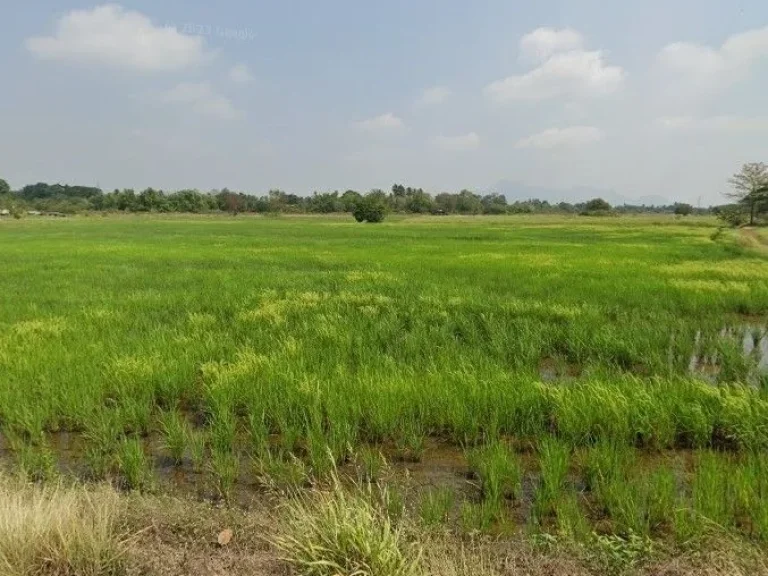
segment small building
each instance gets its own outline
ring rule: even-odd
[[[5,216],[9,216],[10,214],[10,210],[8,209],[0,209],[0,217]]]

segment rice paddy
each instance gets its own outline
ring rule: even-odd
[[[111,481],[122,489],[148,491],[191,490],[201,496],[235,502],[264,492],[304,490],[347,473],[358,482],[391,487],[387,497],[430,528],[470,534],[538,533],[576,541],[607,537],[629,542],[663,541],[686,546],[718,530],[764,546],[768,534],[768,261],[707,219],[542,217],[406,218],[368,226],[339,218],[136,217],[7,220],[0,223],[0,464],[8,471],[42,482],[60,475]],[[395,562],[393,573],[411,573],[413,557],[384,557],[384,550],[371,562]],[[314,569],[310,542],[281,540],[284,549],[302,545],[300,565]],[[367,530],[382,511],[372,508],[355,521]],[[336,493],[324,513],[342,514]],[[401,538],[395,525],[386,538]],[[307,534],[322,527],[303,525]]]

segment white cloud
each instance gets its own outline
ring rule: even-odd
[[[435,86],[424,90],[418,102],[419,104],[425,106],[442,104],[453,92],[447,87],[443,86]]]
[[[749,117],[733,115],[718,115],[720,116],[700,117],[681,116],[663,117],[657,118],[656,123],[661,128],[672,131],[706,132],[727,133],[745,133],[764,132],[768,131],[768,117],[764,116]]]
[[[228,98],[218,93],[206,82],[199,83],[180,83],[173,88],[160,94],[160,99],[163,103],[172,104],[181,104],[189,106],[192,110],[198,113],[225,119],[231,119],[239,115],[239,112]]]
[[[449,151],[465,151],[474,150],[478,148],[480,144],[480,139],[476,132],[471,132],[463,135],[453,136],[440,136],[435,139],[435,143],[438,148]]]
[[[180,34],[175,28],[155,26],[146,16],[138,12],[126,10],[119,5],[107,4],[88,10],[74,10],[68,13],[57,22],[54,35],[28,38],[25,42],[26,48],[41,59],[86,62],[145,71],[163,71],[183,69],[206,62],[211,56],[206,50],[203,37]]]
[[[602,52],[574,50],[553,55],[540,66],[525,74],[512,76],[490,83],[485,89],[486,95],[498,102],[514,100],[538,100],[565,96],[574,98],[607,95],[619,89],[623,83],[626,74],[621,67],[608,65]]]
[[[402,129],[404,126],[403,120],[390,112],[376,117],[360,121],[355,124],[357,128],[363,131],[378,134],[390,133]]]
[[[604,135],[602,131],[595,127],[589,126],[574,126],[565,128],[553,128],[545,130],[539,133],[528,136],[519,140],[516,144],[516,148],[550,149],[563,146],[575,146],[588,144],[597,142],[603,139]]]
[[[578,32],[569,28],[559,30],[551,28],[541,27],[523,36],[520,43],[521,58],[528,61],[537,63],[544,62],[555,53],[582,49],[584,42],[583,36]]]
[[[230,79],[234,82],[242,84],[246,84],[253,81],[253,77],[247,65],[242,63],[234,65],[230,70],[229,75]]]
[[[672,74],[684,76],[688,81],[710,84],[733,82],[749,74],[751,67],[759,60],[768,58],[768,26],[730,36],[719,48],[686,42],[678,42],[670,44],[663,48],[658,56],[659,62]]]

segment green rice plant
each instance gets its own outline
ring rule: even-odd
[[[459,516],[459,521],[462,532],[469,535],[486,534],[490,532],[499,521],[503,519],[503,510],[500,502],[485,500],[478,503],[464,501],[460,509]]]
[[[378,501],[385,512],[387,516],[394,525],[399,525],[408,519],[406,504],[407,498],[403,488],[395,484],[390,485],[384,484],[370,484],[371,488],[375,486],[379,494]]]
[[[626,536],[633,534],[647,535],[650,531],[647,514],[645,496],[642,483],[624,476],[615,476],[601,483],[598,493],[598,498],[608,515],[614,523],[614,532],[619,535]]]
[[[423,455],[425,444],[425,434],[421,426],[413,420],[409,420],[395,436],[395,443],[398,459],[408,462],[420,462]]]
[[[254,458],[261,458],[269,449],[269,429],[265,411],[253,411],[248,414],[248,430],[251,452]]]
[[[175,465],[180,465],[183,461],[187,448],[187,442],[189,435],[189,426],[184,418],[179,412],[174,410],[161,413],[158,418],[161,433],[163,437],[163,447],[170,455]]]
[[[768,456],[761,453],[751,453],[738,465],[729,478],[734,502],[733,516],[736,527],[748,536],[764,542],[768,539]]]
[[[538,444],[540,477],[533,505],[533,518],[535,523],[542,524],[550,517],[556,513],[557,503],[565,491],[570,457],[570,447],[565,443],[553,437],[548,436],[541,439]]]
[[[308,493],[298,493],[283,507],[284,518],[279,527],[279,532],[272,540],[282,557],[299,572],[308,576],[334,576],[340,574],[361,574],[389,576],[416,576],[419,572],[420,548],[411,542],[404,530],[393,523],[386,512],[386,508],[376,504],[369,493],[360,487],[353,487],[351,491],[344,489],[336,477],[330,491],[314,490]]]
[[[237,431],[237,421],[233,412],[228,410],[220,410],[214,414],[211,420],[209,430],[209,440],[212,452],[217,453],[233,452],[235,446]]]
[[[107,478],[113,466],[114,455],[105,453],[101,450],[92,446],[86,448],[84,456],[90,478],[94,480],[103,480]]]
[[[110,454],[119,446],[123,432],[123,428],[120,421],[120,414],[113,410],[103,410],[93,415],[86,424],[86,428],[84,432],[84,436],[89,446],[95,450],[104,454]]]
[[[599,491],[601,486],[616,480],[624,480],[630,467],[635,463],[635,453],[633,449],[625,444],[612,441],[602,441],[587,450],[584,465],[584,480],[587,488],[594,491]]]
[[[278,446],[281,452],[286,456],[295,454],[303,431],[303,426],[294,423],[291,419],[284,415],[280,415],[278,419]]]
[[[230,500],[233,488],[238,479],[240,462],[238,457],[231,449],[223,451],[214,448],[211,452],[210,463],[210,471],[213,477],[216,490],[220,498],[226,501]]]
[[[126,489],[133,490],[143,490],[149,488],[152,483],[152,470],[151,465],[147,457],[142,443],[140,439],[131,437],[124,437],[120,443],[115,457],[115,461],[117,470],[120,475],[121,483]]]
[[[479,479],[483,499],[493,501],[499,501],[506,498],[512,498],[519,499],[521,495],[522,477],[522,467],[518,458],[502,442],[496,441],[485,446],[470,451],[467,456],[470,467]]]
[[[275,453],[268,451],[260,458],[254,460],[254,470],[258,484],[265,488],[279,492],[295,490],[307,486],[309,479],[309,472],[305,463],[300,459],[292,454],[285,455],[281,453]]]
[[[647,522],[649,529],[656,534],[672,525],[675,513],[675,508],[679,492],[678,480],[673,470],[665,467],[660,467],[652,472],[647,479],[641,472],[637,477],[638,481],[645,480],[646,494],[645,493]]]
[[[447,523],[454,508],[455,496],[454,492],[448,487],[431,489],[422,495],[418,508],[418,512],[421,523],[425,527],[433,529],[443,526]]]
[[[385,458],[381,451],[370,446],[365,445],[358,449],[356,453],[355,460],[359,478],[363,482],[375,483],[381,479],[383,473],[387,468],[387,463]]]
[[[205,432],[200,430],[195,430],[189,427],[186,431],[185,443],[189,448],[190,457],[194,471],[198,473],[202,472],[204,468],[206,451],[207,438]]]
[[[698,455],[695,472],[692,484],[692,509],[700,525],[700,529],[705,529],[709,525],[724,529],[730,527],[734,523],[735,501],[732,486],[732,480],[733,470],[727,457],[708,450]]]
[[[24,444],[17,452],[17,460],[19,469],[23,477],[31,481],[36,482],[50,481],[57,476],[57,468],[54,454],[49,446],[46,443],[41,445],[36,445]]]
[[[556,503],[554,509],[554,513],[556,517],[558,535],[569,541],[582,543],[588,541],[592,533],[592,530],[588,520],[579,502],[577,495],[569,493],[560,498]]]

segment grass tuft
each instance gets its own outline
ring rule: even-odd
[[[68,576],[111,576],[123,573],[126,543],[118,531],[120,505],[117,493],[106,487],[92,490],[55,484],[42,487],[19,482],[0,476],[0,573],[9,576],[23,576],[45,574]]]

